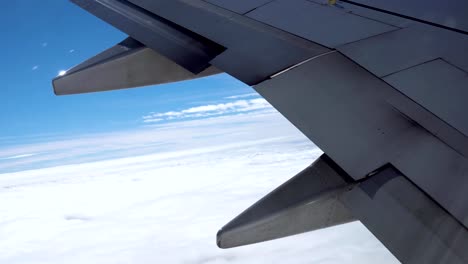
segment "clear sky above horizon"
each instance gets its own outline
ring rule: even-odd
[[[220,75],[195,81],[151,87],[90,94],[56,97],[52,91],[51,81],[61,70],[65,70],[120,42],[126,35],[76,6],[68,1],[52,0],[39,1],[17,0],[3,3],[0,19],[4,40],[0,43],[3,53],[4,62],[0,67],[2,75],[2,89],[0,122],[2,126],[0,133],[0,145],[21,144],[40,137],[50,137],[82,134],[131,129],[145,125],[142,118],[150,113],[174,111],[205,105],[225,103],[229,101],[226,97],[251,93],[252,89],[226,75]]]

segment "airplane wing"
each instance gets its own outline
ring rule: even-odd
[[[53,79],[54,92],[59,95],[118,89],[186,80],[224,72],[251,86],[325,153],[307,168],[260,200],[223,227],[217,234],[217,245],[222,248],[241,246],[359,220],[403,263],[468,263],[468,80],[468,2],[463,0],[436,1],[432,0],[395,1],[385,0],[169,0],[71,0],[77,5],[129,35],[128,39]]]

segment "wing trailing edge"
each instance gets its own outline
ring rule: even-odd
[[[126,40],[86,61],[74,67],[61,76],[59,76],[53,80],[53,85],[55,94],[62,95],[95,92],[137,87],[151,85],[161,84],[187,80],[198,78],[220,73],[220,71],[211,66],[197,74],[192,73],[180,65],[131,38],[127,38]]]
[[[247,209],[222,228],[217,235],[217,243],[220,248],[230,248],[289,236],[359,220],[403,263],[417,264],[422,263],[434,264],[439,263],[461,264],[468,263],[468,252],[465,247],[468,243],[468,231],[461,223],[393,166],[387,164],[360,181],[355,181],[350,177],[325,154],[310,166]]]
[[[227,248],[251,244],[324,228],[357,220],[352,215],[341,201],[340,197],[352,188],[355,183],[351,178],[337,168],[327,156],[324,155],[294,177],[267,195],[242,213],[222,228],[217,235],[217,245],[222,248]]]
[[[431,264],[446,263],[457,264],[468,263],[468,252],[465,248],[468,244],[468,231],[461,223],[399,171],[392,166],[384,166],[376,173],[359,184],[342,196],[342,201],[363,224],[403,263],[415,264],[424,263]]]

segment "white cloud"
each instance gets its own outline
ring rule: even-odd
[[[79,136],[18,146],[0,148],[0,157],[17,158],[0,161],[0,171],[17,171],[0,174],[0,200],[9,202],[0,203],[1,220],[0,225],[0,263],[18,264],[37,263],[203,263],[207,264],[224,263],[313,263],[342,264],[399,263],[359,222],[264,243],[227,250],[217,249],[215,239],[216,231],[243,210],[311,163],[321,152],[283,117],[259,98],[190,108],[180,111],[166,112],[163,118],[231,111],[235,114],[153,125],[129,131]],[[253,112],[245,109],[262,109]]]
[[[34,65],[32,68],[33,71],[37,70],[39,67],[39,65]]]
[[[70,49],[69,52],[70,53],[72,53],[76,51],[74,49]]]
[[[256,99],[244,100],[238,100],[230,102],[217,104],[213,104],[194,107],[189,108],[179,111],[172,111],[160,113],[151,113],[142,117],[144,123],[149,123],[162,121],[167,120],[179,119],[194,118],[200,118],[230,114],[254,111],[263,110],[273,110],[272,106],[263,98],[254,98]]]
[[[48,46],[48,42],[44,42],[40,45],[45,48],[46,47]]]
[[[193,149],[191,145],[176,151],[163,151],[149,155],[115,159],[5,174],[0,175],[0,200],[9,202],[0,203],[2,218],[0,222],[0,263],[18,264],[37,263],[195,263],[238,263],[242,264],[285,263],[369,264],[374,263],[390,264],[399,262],[360,224],[354,223],[277,240],[228,250],[217,249],[215,235],[218,229],[254,202],[311,163],[321,152],[307,141],[298,142],[293,138],[272,138],[266,134],[257,135],[257,139],[240,144],[227,134],[228,141],[210,146]],[[199,141],[198,145],[205,144],[211,140],[202,138],[194,139],[193,136],[207,136],[211,138],[219,131],[209,131],[213,124],[198,130],[193,130],[194,124],[183,123],[188,130],[179,133],[172,127],[165,127],[170,132],[180,135],[191,132],[192,141]],[[163,129],[152,132],[152,137],[166,137],[167,132]]]
[[[235,99],[244,98],[253,97],[257,97],[259,96],[258,93],[246,93],[248,94],[243,94],[231,96],[225,97],[225,99]]]
[[[79,135],[72,137],[56,139],[47,136],[47,141],[42,142],[38,139],[32,140],[37,143],[22,145],[5,146],[0,149],[0,157],[8,157],[30,153],[38,153],[37,155],[13,160],[0,160],[0,172],[16,171],[20,170],[56,166],[62,164],[80,163],[119,157],[136,156],[169,149],[174,151],[186,148],[195,148],[227,144],[231,142],[247,142],[261,138],[275,138],[287,136],[297,140],[308,141],[305,137],[277,112],[271,111],[255,111],[253,112],[243,112],[228,116],[216,116],[193,120],[182,120],[170,123],[150,123],[145,126],[128,131],[85,135]],[[193,140],[195,136],[198,140]]]

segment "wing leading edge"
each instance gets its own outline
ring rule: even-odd
[[[457,0],[451,0],[441,9],[437,1],[413,1],[396,6],[388,1],[264,0],[260,1],[184,0],[72,0],[78,5],[129,35],[127,40],[68,71],[54,80],[54,90],[58,95],[118,89],[187,80],[221,72],[225,72],[253,87],[305,135],[324,151],[324,155],[303,171],[239,215],[218,232],[217,241],[221,248],[241,246],[359,220],[403,263],[467,263],[468,228],[468,127],[467,110],[468,63],[466,26],[468,18],[461,15]]]

